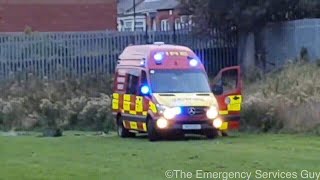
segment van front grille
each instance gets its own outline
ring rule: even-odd
[[[207,107],[182,107],[182,114],[184,115],[193,116],[202,115],[206,113],[206,111]]]

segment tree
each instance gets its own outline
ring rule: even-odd
[[[213,35],[216,30],[219,30],[227,34],[236,32],[239,36],[239,40],[238,57],[242,63],[245,60],[244,64],[254,65],[255,54],[256,50],[263,50],[262,44],[259,40],[258,36],[262,29],[267,23],[300,19],[305,18],[309,18],[320,17],[320,0],[181,0],[181,9],[182,13],[186,13],[194,15],[195,29],[196,32],[204,34]]]

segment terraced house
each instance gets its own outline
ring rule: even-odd
[[[117,17],[117,0],[0,0],[0,32],[19,32],[23,31],[27,28],[37,31],[45,32],[50,31],[86,31],[109,30],[117,30],[117,25],[116,21]]]
[[[118,17],[117,22],[119,31],[143,31],[147,30],[160,31],[166,31],[183,29],[187,27],[192,23],[190,16],[180,14],[179,7],[180,3],[179,0],[118,0]]]

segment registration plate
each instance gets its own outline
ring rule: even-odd
[[[199,124],[184,124],[183,126],[182,124],[182,129],[187,130],[197,130],[201,129],[201,125]]]

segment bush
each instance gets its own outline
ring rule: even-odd
[[[320,59],[317,59],[316,62],[317,66],[320,67]]]
[[[44,99],[42,100],[41,101],[40,108],[40,112],[41,124],[43,128],[48,129],[58,129],[62,127],[67,124],[67,118],[66,120],[67,115],[67,111],[65,108],[63,103],[61,102],[53,102],[48,99]]]
[[[24,107],[25,100],[22,98],[11,98],[7,101],[2,101],[4,100],[0,99],[0,111],[1,121],[2,127],[7,130],[22,129],[24,129],[22,121],[27,116],[27,112]]]
[[[87,103],[78,116],[79,123],[81,127],[89,127],[94,130],[104,131],[109,132],[107,131],[114,128],[113,119],[111,114],[111,110],[110,105],[111,107],[111,102],[110,97],[104,94],[100,94],[102,95],[98,98],[92,98],[87,101]]]
[[[312,102],[307,102],[300,105],[291,107],[290,111],[285,111],[287,110],[283,109],[281,114],[279,114],[279,118],[283,120],[283,122],[285,125],[283,131],[290,132],[310,132],[315,133],[320,135],[319,133],[320,121],[320,102],[316,102],[310,101]]]
[[[245,129],[253,129],[261,131],[274,131],[297,132],[312,132],[320,126],[320,115],[319,111],[320,103],[320,82],[318,78],[320,75],[319,67],[314,64],[298,63],[294,64],[289,64],[279,72],[271,73],[266,76],[265,80],[246,85],[244,92],[244,101],[242,114],[243,118],[243,124],[245,125]]]
[[[82,110],[83,110],[86,105],[88,101],[88,98],[85,96],[80,96],[82,97],[78,97],[68,100],[67,99],[66,107],[68,110],[69,122],[68,129],[74,129],[78,126],[79,122],[78,116]]]
[[[34,77],[27,81],[18,79],[7,81],[0,84],[0,98],[0,128],[4,130],[18,129],[31,130],[38,128],[42,129],[53,128],[58,128],[80,130],[101,130],[108,131],[114,127],[112,121],[110,96],[112,92],[112,78],[103,76],[87,76],[82,79],[50,80],[42,79],[38,79]]]

